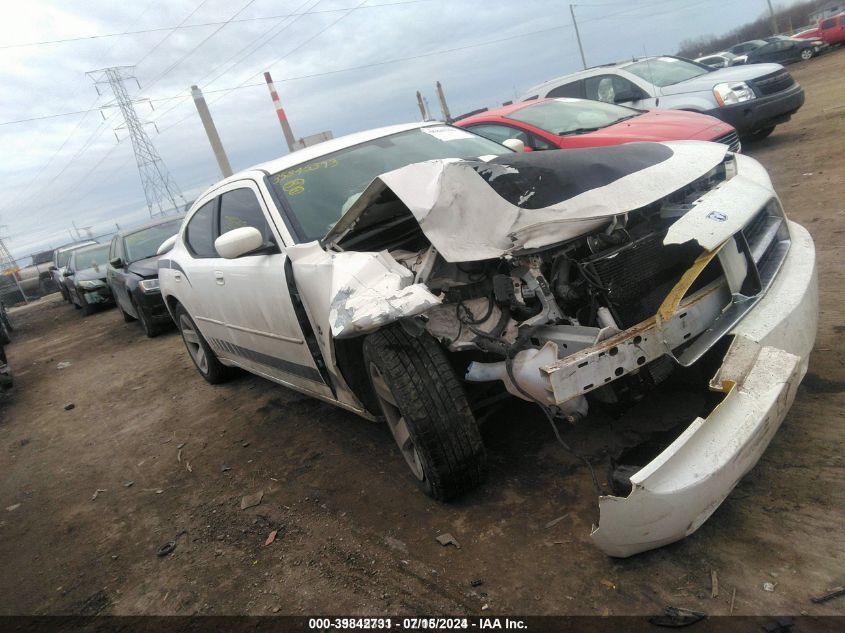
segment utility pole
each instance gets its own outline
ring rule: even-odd
[[[192,96],[212,149],[223,177],[231,176],[233,172],[207,105],[202,92],[196,85],[192,85],[191,90]]]
[[[28,299],[21,285],[17,275],[18,265],[5,244],[4,238],[0,236],[0,273],[5,273],[11,276],[15,283],[25,303],[29,303]],[[4,226],[0,228],[5,229],[6,227]]]
[[[436,83],[436,88],[441,108],[445,122],[450,123],[452,119],[450,113],[446,100],[445,95],[441,84],[438,80]]]
[[[583,69],[586,70],[587,66],[584,53],[579,31],[574,11],[574,5],[570,3],[569,7],[571,15],[573,25],[576,36],[577,41],[582,62]]]
[[[269,90],[282,128],[285,140],[288,146],[289,152],[294,152],[296,149],[294,136],[290,125],[283,107],[281,103],[270,74],[268,70],[263,73]]]
[[[183,195],[169,173],[164,163],[146,132],[134,108],[135,103],[146,102],[153,108],[149,99],[141,99],[133,100],[129,95],[124,82],[133,78],[140,89],[140,86],[133,74],[134,66],[117,66],[90,71],[86,73],[94,82],[96,91],[100,94],[99,84],[108,84],[115,98],[114,102],[102,107],[119,107],[125,123],[116,129],[124,128],[128,130],[150,216],[163,215],[180,207],[177,197],[185,202]]]
[[[773,31],[773,35],[779,34],[779,30],[776,15],[773,8],[771,0],[767,0],[768,7],[771,19]]]
[[[418,106],[420,110],[423,121],[428,121],[429,117],[423,97],[419,90],[416,93],[417,98]]]

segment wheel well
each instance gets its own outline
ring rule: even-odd
[[[166,296],[164,300],[167,308],[170,313],[171,317],[175,323],[175,315],[176,309],[181,303],[173,296]]]
[[[339,372],[348,386],[371,414],[376,415],[381,415],[381,411],[370,381],[368,371],[363,359],[363,343],[366,336],[361,336],[353,338],[334,339],[335,357]]]

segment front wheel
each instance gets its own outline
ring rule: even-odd
[[[775,126],[771,126],[756,131],[749,135],[744,138],[748,141],[754,142],[762,140],[766,138],[774,132]]]
[[[182,305],[177,305],[175,312],[176,321],[188,352],[197,369],[204,379],[211,384],[216,384],[226,381],[230,376],[229,368],[225,366],[219,361],[187,312]]]
[[[364,360],[374,392],[393,436],[410,470],[427,495],[442,501],[454,498],[480,485],[487,473],[486,454],[477,423],[471,411],[463,388],[443,351],[435,340],[425,334],[415,339],[399,326],[392,326],[367,336],[363,345]]]
[[[814,53],[812,49],[807,48],[807,49],[802,50],[800,54],[801,59],[805,61],[810,59],[813,57]]]
[[[161,333],[160,326],[151,322],[150,319],[137,304],[133,300],[133,305],[138,315],[138,319],[146,336],[151,339]]]

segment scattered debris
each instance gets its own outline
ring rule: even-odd
[[[182,451],[180,447],[177,452],[177,460],[180,464],[181,463],[181,459]]]
[[[68,361],[62,361],[57,364],[56,367],[57,370],[62,370],[68,367],[70,367],[72,363]]]
[[[227,472],[232,470],[232,468],[231,467],[227,465],[223,465],[221,468],[221,472]]]
[[[733,613],[735,603],[736,593],[736,588],[734,588],[732,594],[729,615],[732,615]]]
[[[762,585],[762,589],[765,591],[770,592],[774,592],[776,587],[777,583],[765,582]]]
[[[552,527],[563,520],[569,516],[569,513],[567,513],[550,521],[546,523],[544,527],[547,529]]]
[[[264,546],[268,546],[272,544],[275,540],[278,533],[278,530],[274,530],[269,533],[269,534],[264,544]]]
[[[75,404],[73,403],[68,403],[64,405],[64,410],[68,411],[73,409],[75,408]]]
[[[676,628],[685,627],[700,621],[706,617],[705,613],[677,607],[666,606],[663,614],[649,617],[649,622],[657,626]]]
[[[470,580],[470,585],[473,587],[478,587],[482,585],[483,581],[480,579]]]
[[[488,610],[489,606],[488,604],[484,604],[482,607],[482,611]]]
[[[98,495],[102,492],[106,492],[108,490],[104,489],[97,489],[93,494],[91,498],[92,501],[97,499]]]
[[[170,541],[164,544],[158,549],[157,554],[158,557],[162,557],[166,556],[174,551],[176,547],[176,540]]]
[[[124,487],[128,488],[133,486],[135,482],[134,480],[131,480],[124,483]]]
[[[21,505],[22,504],[18,503],[6,507],[6,510],[11,512],[12,511],[13,511],[20,507]]]
[[[611,581],[604,579],[600,581],[602,585],[603,585],[610,589],[616,589],[616,585]]]
[[[187,444],[185,443],[184,442],[177,445],[177,449],[181,450]]]
[[[250,444],[250,442],[243,442],[242,446],[245,448],[249,446]]]
[[[462,548],[461,547],[457,540],[449,533],[445,533],[440,535],[435,538],[440,544],[444,546],[453,545],[458,549]]]
[[[161,494],[165,491],[162,489],[158,489],[154,492],[157,494]]]
[[[845,595],[845,587],[840,586],[834,588],[827,592],[819,596],[811,597],[811,602],[818,604],[824,603],[835,598]]]
[[[186,461],[186,470],[191,473],[193,472],[192,467],[190,463]]]
[[[717,572],[714,568],[711,571],[711,598],[717,598],[719,594],[719,588]]]
[[[259,505],[263,498],[263,491],[259,491],[253,494],[243,496],[240,505],[240,509],[242,510]]]
[[[407,546],[404,542],[400,540],[390,536],[386,536],[384,540],[389,547],[395,550],[404,554],[408,554],[409,552]]]

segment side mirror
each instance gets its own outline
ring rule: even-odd
[[[225,233],[217,238],[214,244],[215,248],[220,256],[227,259],[234,259],[261,248],[265,245],[263,236],[259,230],[253,227],[242,227]]]
[[[167,252],[173,248],[175,244],[178,237],[178,234],[172,236],[166,240],[161,244],[157,250],[156,254],[161,255]]]
[[[514,138],[510,138],[502,142],[503,145],[517,152],[521,153],[526,151],[526,148],[524,142],[518,139]]]
[[[124,264],[123,260],[119,257],[115,257],[110,260],[109,263],[110,266],[116,269],[123,268]]]

